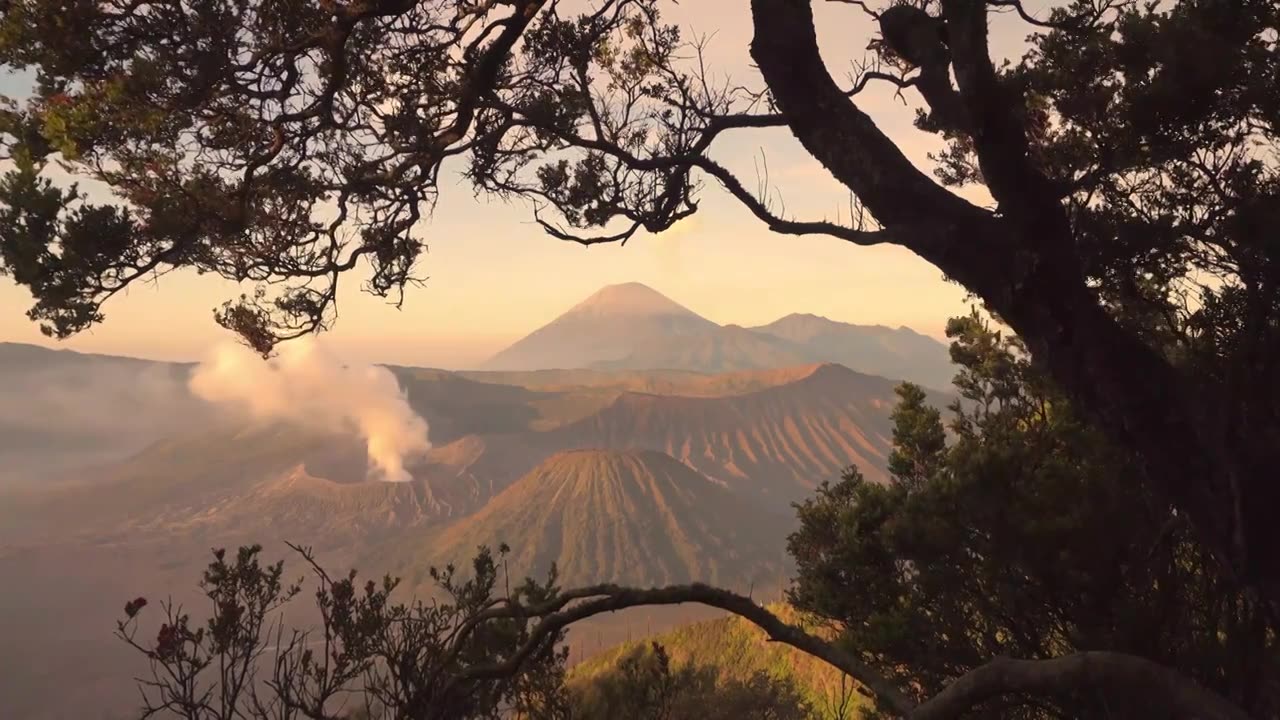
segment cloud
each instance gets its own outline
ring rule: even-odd
[[[321,430],[355,432],[366,441],[371,475],[390,481],[406,481],[412,478],[405,469],[406,462],[430,449],[427,422],[412,410],[392,373],[381,366],[344,365],[317,340],[306,338],[281,345],[278,357],[266,361],[242,346],[231,344],[219,345],[193,373],[189,384],[193,393],[206,401],[244,413],[258,420],[286,421]]]

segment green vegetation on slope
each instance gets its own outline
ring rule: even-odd
[[[815,717],[832,720],[857,717],[857,710],[868,702],[858,691],[853,681],[829,664],[784,644],[771,642],[757,626],[736,615],[681,626],[654,636],[623,643],[587,659],[571,668],[567,682],[572,692],[589,695],[591,686],[601,677],[615,672],[621,663],[638,652],[646,653],[655,641],[663,647],[674,668],[693,666],[713,666],[723,682],[746,683],[760,673],[780,682],[794,684]],[[786,604],[770,604],[769,609],[785,621],[804,627],[804,618]]]

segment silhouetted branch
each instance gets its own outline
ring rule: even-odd
[[[866,14],[873,19],[878,20],[881,13],[873,10],[862,0],[827,0],[831,2],[835,2],[857,6]]]
[[[469,668],[458,676],[456,680],[502,677],[514,673],[526,658],[542,646],[546,639],[572,624],[600,614],[632,607],[696,603],[725,610],[752,622],[766,632],[771,640],[784,643],[825,661],[848,674],[877,695],[890,709],[903,716],[908,716],[915,705],[900,690],[865,663],[834,646],[782,620],[747,597],[725,590],[696,583],[649,589],[626,588],[613,585],[600,585],[568,591],[543,606],[501,608],[489,612],[491,617],[544,617],[530,632],[528,642],[503,662]],[[584,599],[581,604],[567,607],[566,598],[570,600]],[[548,608],[556,609],[545,613]]]
[[[1141,698],[1154,707],[1169,708],[1176,716],[1221,720],[1247,720],[1248,716],[1233,704],[1172,669],[1141,657],[1113,652],[1083,652],[1052,659],[1028,660],[998,658],[957,678],[939,694],[919,705],[871,666],[822,639],[784,621],[749,598],[729,591],[696,583],[659,588],[641,589],[605,584],[569,590],[543,603],[524,606],[510,604],[486,610],[466,621],[464,633],[489,620],[506,617],[541,618],[531,630],[525,643],[502,662],[470,667],[450,682],[506,677],[517,672],[525,660],[568,626],[597,615],[633,607],[696,603],[725,610],[757,625],[772,641],[781,642],[824,661],[858,681],[895,715],[912,720],[942,720],[959,716],[985,700],[1013,693],[1035,697],[1087,690],[1120,693]]]
[[[1041,28],[1071,32],[1080,32],[1090,27],[1103,17],[1107,11],[1114,8],[1133,4],[1128,0],[1100,0],[1096,2],[1092,10],[1069,18],[1065,20],[1041,20],[1031,15],[1025,8],[1020,0],[987,0],[988,6],[1012,8],[1024,22]]]
[[[1150,707],[1167,709],[1176,717],[1204,720],[1248,720],[1248,714],[1220,696],[1174,670],[1141,657],[1115,652],[1088,651],[1051,659],[1025,660],[998,658],[969,672],[952,682],[941,692],[915,709],[909,716],[913,720],[941,720],[958,717],[985,700],[1012,693],[1040,696],[1088,690],[1112,692],[1144,700]]]

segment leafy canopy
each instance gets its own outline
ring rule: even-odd
[[[893,480],[884,486],[868,482],[852,467],[839,483],[822,485],[816,497],[798,506],[800,526],[788,542],[798,570],[790,601],[838,628],[846,647],[901,685],[926,698],[992,657],[1051,658],[1074,652],[1105,649],[1143,656],[1177,669],[1263,717],[1280,699],[1268,678],[1280,670],[1280,645],[1264,607],[1237,585],[1222,580],[1183,518],[1145,489],[1130,457],[1082,422],[1069,403],[1028,361],[1020,341],[1000,335],[975,315],[953,319],[948,328],[961,398],[951,409],[950,442],[945,442],[942,419],[917,386],[902,384],[894,414]],[[1133,696],[1080,692],[1040,698],[1033,704],[1015,695],[995,699],[990,710],[1000,717],[1144,716],[1151,709]]]
[[[0,27],[0,67],[36,72],[36,91],[24,101],[8,99],[0,114],[0,134],[12,166],[0,188],[0,267],[36,294],[31,316],[59,338],[100,322],[102,302],[136,279],[182,266],[258,283],[258,290],[220,310],[219,318],[259,348],[330,323],[339,277],[364,261],[373,269],[366,291],[397,296],[414,278],[422,249],[420,221],[435,199],[441,165],[456,156],[479,190],[531,199],[555,217],[542,222],[551,235],[588,241],[624,240],[641,229],[660,231],[695,211],[699,174],[714,177],[775,231],[832,233],[858,242],[907,241],[853,224],[794,221],[748,190],[708,154],[715,139],[734,130],[787,125],[772,92],[714,80],[678,28],[662,23],[660,0],[603,0],[577,16],[543,0],[371,0],[352,4],[215,0],[179,3],[10,1]],[[1165,7],[1112,0],[1075,0],[1037,23],[1027,55],[998,73],[1001,94],[1016,98],[1031,161],[1065,203],[1085,274],[1119,315],[1140,314],[1172,352],[1215,354],[1274,351],[1275,237],[1278,187],[1274,151],[1280,105],[1275,5],[1265,0],[1185,0]],[[944,7],[930,1],[923,12],[900,6],[875,14],[882,30],[852,89],[888,82],[921,93],[918,127],[949,139],[949,149],[935,158],[938,178],[949,184],[982,183],[997,191],[1003,178],[981,162],[954,89],[936,83],[937,64],[951,59],[910,29]],[[43,170],[52,159],[106,186],[112,197],[53,188]],[[878,225],[893,228],[892,213],[868,207]],[[590,238],[576,231],[618,228]],[[1238,346],[1263,331],[1254,349]]]
[[[181,267],[254,283],[256,289],[218,309],[217,319],[265,354],[279,341],[331,325],[341,276],[367,263],[367,291],[397,299],[420,275],[421,221],[436,199],[440,173],[452,157],[479,192],[530,200],[549,235],[590,245],[662,231],[698,210],[700,184],[710,178],[776,234],[827,234],[860,245],[892,243],[910,250],[971,291],[1014,330],[1083,416],[1134,457],[1135,472],[1185,516],[1224,576],[1245,584],[1280,615],[1280,527],[1272,516],[1280,501],[1280,240],[1280,7],[1272,0],[1074,0],[1036,16],[1018,0],[930,0],[840,3],[873,19],[880,32],[849,83],[837,84],[820,50],[812,0],[741,0],[751,12],[756,79],[723,79],[661,14],[664,0],[598,0],[573,9],[558,0],[181,0],[6,0],[0,26],[0,67],[35,72],[35,93],[0,107],[0,142],[11,164],[0,184],[0,270],[35,293],[30,316],[53,336],[66,337],[101,320],[103,302],[136,280]],[[836,221],[793,218],[715,159],[714,145],[728,133],[782,127],[852,195],[855,212]],[[920,110],[916,128],[946,143],[930,168],[918,168],[859,105],[859,94],[875,84],[897,90]],[[1034,32],[1021,58],[993,59],[988,28],[995,13],[1012,13]],[[95,182],[94,192],[55,188],[47,170],[54,161]],[[991,202],[979,205],[953,189],[976,183]]]

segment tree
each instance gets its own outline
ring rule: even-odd
[[[556,0],[325,0],[315,3],[209,0],[186,2],[3,0],[0,64],[37,71],[34,97],[2,108],[0,133],[13,166],[0,183],[0,268],[35,294],[30,316],[54,336],[68,336],[102,319],[102,303],[140,277],[181,267],[260,283],[258,291],[220,309],[218,319],[258,350],[331,323],[339,278],[363,261],[373,267],[368,291],[395,296],[413,281],[422,243],[414,230],[433,199],[442,162],[459,157],[479,190],[538,202],[537,217],[551,236],[585,243],[625,241],[641,230],[659,232],[695,212],[700,178],[711,177],[776,233],[826,233],[859,245],[890,243],[908,248],[969,289],[1017,333],[1078,410],[1133,456],[1144,480],[1184,514],[1226,578],[1249,587],[1280,617],[1280,526],[1271,519],[1280,497],[1278,278],[1274,229],[1280,216],[1280,179],[1274,154],[1280,115],[1279,9],[1272,0],[1184,0],[1164,6],[1117,0],[1074,0],[1040,21],[1015,0],[930,0],[875,9],[860,0],[845,4],[872,14],[881,29],[872,64],[848,89],[835,83],[819,52],[810,0],[749,0],[755,34],[750,49],[765,87],[713,82],[697,62],[683,63],[680,31],[661,23],[660,0],[601,0],[579,16],[564,17]],[[709,156],[714,141],[727,132],[783,127],[859,201],[854,222],[804,221],[784,216]],[[1064,682],[1120,682],[1138,672],[1154,695],[1164,676],[1135,659],[1080,655],[968,674],[919,708],[855,659],[812,646],[870,686],[901,714],[925,715],[1003,683],[1031,691]],[[936,182],[913,164],[857,104],[857,94],[871,83],[890,83],[922,103],[918,127],[947,139]],[[731,607],[808,647],[808,642],[729,594],[692,586],[676,592],[597,588],[556,611],[549,625],[635,602],[698,601]],[[1025,57],[998,69],[988,47],[988,14],[995,9],[1015,12],[1038,30]],[[102,204],[41,174],[53,158],[109,186],[118,197]],[[1170,700],[1231,713],[1194,689],[1165,693]],[[946,186],[981,183],[993,207],[979,207]]]
[[[305,3],[216,0],[182,3],[7,0],[0,26],[0,65],[36,70],[37,92],[2,109],[0,131],[13,166],[0,185],[0,268],[35,294],[31,317],[60,338],[100,321],[102,303],[140,277],[181,267],[259,283],[258,290],[218,310],[218,319],[259,350],[330,324],[340,276],[365,261],[373,270],[367,291],[397,297],[412,280],[423,243],[414,230],[433,201],[442,163],[458,157],[477,189],[534,200],[538,219],[552,236],[584,243],[625,241],[641,230],[658,233],[696,211],[699,179],[710,176],[778,234],[824,233],[862,245],[892,243],[908,248],[972,291],[1018,334],[1085,415],[1135,454],[1150,485],[1181,507],[1224,572],[1255,589],[1280,613],[1280,526],[1270,520],[1280,496],[1273,469],[1280,464],[1278,277],[1274,229],[1280,220],[1276,147],[1280,91],[1277,7],[1271,0],[1187,0],[1144,5],[1130,0],[1072,0],[1039,20],[1015,0],[920,0],[875,9],[865,2],[845,2],[880,24],[874,54],[851,88],[835,83],[819,52],[810,0],[748,0],[755,30],[750,49],[764,88],[714,82],[699,62],[687,63],[680,31],[661,22],[661,0],[599,0],[582,14],[565,17],[557,0],[370,0]],[[786,128],[858,201],[854,222],[803,221],[781,215],[708,154],[716,138],[743,128]],[[920,103],[917,127],[949,142],[936,161],[939,184],[911,163],[856,102],[870,83],[890,83]],[[997,68],[988,46],[988,15],[1015,11],[1035,32],[1025,57]],[[91,203],[80,190],[55,188],[40,172],[54,157],[113,189],[115,201]],[[979,183],[993,200],[982,208],[944,186]]]
[[[213,610],[206,622],[196,624],[180,606],[162,603],[163,617],[152,642],[140,638],[139,625],[148,602],[143,596],[127,602],[115,635],[149,660],[150,676],[138,680],[142,698],[141,715],[204,720],[251,718],[258,720],[387,720],[474,719],[549,720],[631,718],[638,720],[678,720],[707,719],[802,720],[811,714],[793,681],[772,678],[761,671],[744,680],[723,677],[713,664],[672,664],[661,644],[638,648],[609,670],[572,685],[566,685],[566,651],[557,648],[562,632],[530,633],[547,609],[535,609],[555,597],[554,576],[543,586],[529,580],[504,596],[499,590],[499,566],[488,548],[480,548],[466,581],[451,567],[431,572],[444,594],[445,602],[402,604],[390,600],[398,581],[389,578],[357,586],[355,573],[333,580],[306,548],[294,547],[318,580],[314,598],[321,618],[316,630],[286,630],[284,610],[301,591],[302,582],[286,583],[283,561],[263,566],[260,546],[245,546],[231,558],[219,548],[199,583]],[[494,672],[496,665],[515,659],[511,667]]]
[[[127,602],[116,634],[150,661],[150,677],[139,678],[143,717],[168,714],[192,720],[236,718],[306,718],[328,720],[467,718],[554,720],[638,711],[642,717],[728,717],[797,718],[811,712],[793,684],[758,673],[744,680],[723,677],[713,668],[694,664],[673,668],[662,651],[634,653],[615,673],[575,692],[563,684],[566,653],[555,646],[567,626],[600,614],[636,606],[697,602],[733,613],[759,626],[772,639],[818,657],[859,682],[889,715],[920,720],[958,717],[988,701],[1016,693],[1035,708],[1072,696],[1104,695],[1144,709],[1168,708],[1170,716],[1238,720],[1249,717],[1234,704],[1194,680],[1152,660],[1112,650],[1089,650],[1040,659],[996,658],[964,671],[931,696],[912,679],[879,672],[880,658],[870,660],[785,621],[747,597],[699,584],[640,590],[607,585],[558,590],[552,578],[542,585],[526,580],[515,592],[497,593],[497,563],[483,547],[473,564],[474,578],[462,581],[453,568],[433,572],[445,594],[445,602],[405,605],[389,600],[396,582],[389,578],[357,588],[354,573],[334,581],[303,548],[297,548],[320,582],[315,594],[321,620],[317,631],[287,630],[279,612],[299,591],[300,585],[283,582],[283,563],[262,567],[257,546],[241,548],[232,562],[218,549],[201,583],[214,611],[205,624],[194,624],[181,607],[163,604],[164,617],[153,641],[140,640],[139,617],[148,603],[143,596]],[[839,704],[834,717],[846,717],[847,705]],[[968,632],[972,626],[958,626],[946,632]]]
[[[139,678],[143,717],[160,716],[199,720],[251,718],[258,720],[473,719],[524,718],[528,720],[564,720],[568,712],[563,680],[566,653],[555,646],[561,635],[550,633],[529,639],[529,620],[517,610],[555,596],[554,576],[544,585],[528,580],[507,595],[498,594],[499,568],[488,548],[481,548],[472,565],[473,577],[463,581],[452,567],[432,571],[447,601],[403,605],[389,599],[398,582],[389,578],[359,586],[354,572],[334,580],[315,561],[307,548],[294,548],[310,566],[318,582],[314,597],[321,617],[317,631],[286,630],[282,610],[301,591],[301,583],[287,584],[283,577],[283,561],[264,567],[259,560],[261,546],[241,547],[232,560],[219,548],[200,585],[214,610],[205,624],[195,623],[181,607],[166,602],[154,641],[139,637],[139,620],[147,602],[143,596],[128,602],[115,634],[149,661],[150,677]],[[495,671],[494,664],[513,662],[513,671]]]
[[[894,480],[887,486],[866,482],[856,468],[798,507],[801,527],[788,541],[799,572],[790,599],[794,605],[837,626],[849,651],[924,699],[992,657],[1050,658],[1068,653],[1102,649],[1142,656],[1175,669],[1229,698],[1259,718],[1275,712],[1280,699],[1269,679],[1280,672],[1280,639],[1263,606],[1239,585],[1220,577],[1181,516],[1141,487],[1132,458],[1082,422],[1069,403],[1027,359],[1021,343],[992,330],[976,316],[953,319],[948,328],[961,398],[952,408],[951,446],[938,443],[944,429],[938,412],[924,404],[920,389],[904,384],[895,414]],[[1039,697],[1034,704],[1017,695],[993,698],[988,710],[997,717],[1060,718],[1151,715],[1156,707],[1130,694],[1073,690]]]

